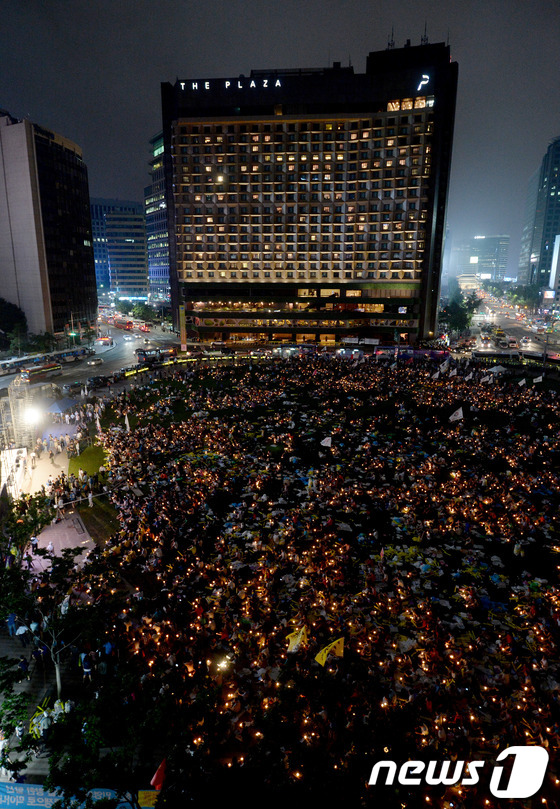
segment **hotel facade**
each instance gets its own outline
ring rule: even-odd
[[[171,294],[176,326],[184,310],[188,332],[204,339],[254,339],[333,342],[354,336],[382,343],[413,342],[433,336],[436,325],[458,71],[444,43],[369,53],[365,74],[335,62],[332,68],[259,71],[240,78],[180,80],[162,85],[164,156],[169,233]]]

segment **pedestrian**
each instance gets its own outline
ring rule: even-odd
[[[85,682],[86,680],[91,683],[92,679],[93,664],[90,655],[86,654],[83,659],[82,663],[83,671],[83,681]]]
[[[51,539],[48,544],[47,547],[47,553],[52,555],[54,552],[54,546]]]
[[[27,635],[28,627],[22,624],[16,630],[16,635],[20,641],[21,645],[24,647],[26,647],[28,643]]]
[[[93,507],[93,494],[91,490],[88,493],[88,503],[90,508]]]
[[[37,454],[34,450],[30,454],[31,464],[31,468],[34,469],[35,469],[36,466]]]
[[[26,657],[22,655],[19,660],[18,665],[19,668],[28,681],[30,678],[29,663]]]
[[[33,535],[30,539],[30,543],[32,552],[32,554],[36,554],[38,545],[38,540],[37,536]]]
[[[51,464],[55,465],[54,464],[54,453],[52,449],[50,449],[49,452],[49,457]]]
[[[16,613],[10,613],[6,619],[9,634],[10,638],[16,634]]]

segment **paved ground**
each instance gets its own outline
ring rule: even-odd
[[[30,717],[45,697],[50,697],[52,704],[56,698],[56,690],[53,665],[43,666],[34,662],[30,654],[34,648],[31,642],[24,646],[18,637],[10,637],[4,624],[0,629],[0,656],[18,659],[23,655],[30,661],[30,680],[24,680],[15,686],[15,692],[27,692],[32,696]],[[38,547],[46,549],[52,543],[54,556],[60,553],[63,548],[81,548],[83,552],[78,563],[84,560],[94,544],[78,512],[74,510],[67,509],[63,519],[46,527],[39,536]],[[24,482],[23,491],[27,493],[34,493],[40,490],[41,486],[46,485],[50,475],[56,477],[62,472],[68,473],[68,458],[65,450],[56,456],[52,465],[49,459],[48,454],[44,452],[33,470],[29,469]],[[31,760],[25,771],[25,780],[29,783],[41,783],[48,772],[48,757],[40,755]],[[81,678],[79,672],[67,668],[64,673],[63,686],[71,691],[81,686]],[[39,556],[32,556],[32,567],[38,571],[49,566],[49,560]],[[10,781],[8,773],[0,768],[0,781]],[[63,433],[72,431],[65,425],[52,425],[52,429],[58,426]],[[8,747],[14,745],[17,741],[14,737],[9,740]]]

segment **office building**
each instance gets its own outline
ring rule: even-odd
[[[184,304],[187,320],[201,336],[225,339],[236,337],[334,341],[352,334],[382,341],[416,341],[435,332],[458,69],[444,44],[408,46],[369,54],[363,75],[337,63],[326,69],[254,70],[246,77],[184,80],[162,85],[164,149],[170,244],[170,274],[173,310]]]
[[[127,299],[133,301],[148,301],[148,274],[145,219],[142,205],[136,213],[112,211],[105,216],[110,286],[111,292],[119,299]]]
[[[150,297],[154,299],[168,300],[170,295],[169,276],[169,260],[167,210],[165,194],[165,181],[163,159],[164,146],[163,141],[163,133],[160,132],[150,140],[150,150],[151,154],[150,167],[151,184],[144,189],[147,244],[149,288]]]
[[[97,304],[87,173],[80,147],[66,138],[29,121],[16,118],[0,110],[0,295],[23,310],[30,333],[62,334],[68,324],[87,326],[95,324]]]
[[[453,262],[455,266],[457,275],[474,274],[481,280],[503,281],[507,275],[507,269],[510,237],[506,235],[486,236],[479,235],[463,241],[453,250]]]
[[[560,233],[560,137],[557,137],[550,143],[539,170],[532,178],[529,185],[519,261],[518,283],[536,284],[543,288],[548,286],[552,269],[555,240]]]
[[[145,301],[148,295],[144,213],[142,204],[134,201],[105,198],[91,198],[91,207],[94,254],[98,294],[101,296],[112,292],[121,297],[137,297]],[[108,223],[111,223],[111,253],[109,249],[108,231]],[[131,233],[126,232],[127,225],[131,227]]]

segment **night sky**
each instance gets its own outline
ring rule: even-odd
[[[148,141],[161,127],[160,82],[184,78],[234,77],[258,69],[325,67],[338,60],[363,73],[368,51],[385,49],[393,27],[395,47],[402,47],[407,39],[418,46],[426,23],[429,42],[449,42],[453,60],[459,63],[459,84],[448,220],[454,240],[476,235],[511,234],[510,274],[516,273],[525,198],[529,177],[538,167],[550,140],[560,134],[560,4],[555,0],[264,0],[37,0],[3,0],[0,16],[0,107],[58,132],[81,145],[89,172],[91,195],[141,200],[148,181]]]

